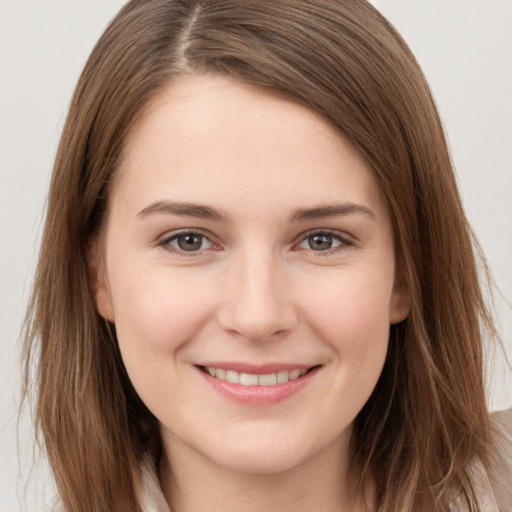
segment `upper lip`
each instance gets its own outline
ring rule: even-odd
[[[200,367],[212,367],[218,369],[231,370],[240,373],[256,374],[261,375],[276,373],[282,371],[290,371],[298,369],[309,369],[318,365],[295,363],[281,363],[255,364],[240,362],[207,362],[196,365]]]

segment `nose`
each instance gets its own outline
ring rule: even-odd
[[[243,339],[250,341],[265,341],[281,337],[293,330],[298,322],[298,314],[297,309],[294,305],[293,296],[283,268],[271,254],[260,255],[254,253],[241,258],[232,266],[226,280],[223,296],[224,300],[219,310],[219,323],[223,329]]]

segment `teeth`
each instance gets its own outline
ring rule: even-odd
[[[241,373],[231,370],[227,370],[211,367],[205,367],[205,371],[210,375],[217,378],[217,379],[226,381],[230,383],[238,383],[247,386],[254,386],[258,385],[265,386],[270,386],[285,383],[292,380],[295,380],[304,375],[307,371],[307,369],[297,369],[290,371],[281,371],[274,373],[260,375],[245,373]]]
[[[289,374],[289,379],[292,380],[293,380],[299,377],[300,375],[300,370],[298,369],[294,370],[292,370]]]
[[[289,381],[290,380],[289,373],[291,372],[285,371],[281,371],[276,374],[277,382],[278,383],[285,383]]]
[[[258,381],[259,379],[259,385],[269,386],[277,384],[277,378],[276,373],[274,373],[270,374],[260,375]]]
[[[255,374],[240,373],[240,384],[246,385],[247,386],[258,385],[259,381],[259,376]]]

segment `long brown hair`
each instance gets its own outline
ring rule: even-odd
[[[397,251],[411,295],[411,313],[405,321],[391,328],[388,358],[375,391],[356,419],[353,439],[352,466],[361,490],[373,481],[378,511],[446,510],[456,493],[465,499],[471,512],[479,509],[468,469],[474,459],[489,463],[491,431],[484,390],[481,331],[495,333],[478,282],[474,237],[463,212],[440,119],[426,81],[412,53],[393,27],[364,0],[132,0],[121,10],[96,45],[79,80],[59,146],[49,196],[46,223],[25,334],[25,391],[36,396],[36,426],[42,437],[66,512],[96,512],[136,510],[140,460],[148,452],[157,457],[160,445],[157,422],[138,397],[128,379],[119,353],[114,328],[98,315],[88,273],[87,247],[101,228],[108,205],[108,192],[127,132],[147,102],[179,74],[218,74],[283,92],[326,117],[365,158],[389,204],[394,227]]]

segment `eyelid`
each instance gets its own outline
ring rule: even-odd
[[[209,232],[199,228],[184,228],[167,232],[156,240],[156,245],[181,256],[193,257],[204,253],[204,252],[213,248],[220,249],[220,244],[214,240],[215,237]],[[342,231],[325,228],[315,228],[302,233],[296,238],[292,246],[292,250],[306,250],[318,256],[327,255],[346,249],[355,245],[356,241],[354,237]],[[185,251],[170,245],[170,242],[181,236],[189,234],[193,234],[201,236],[208,240],[213,247],[195,251]],[[321,251],[315,251],[312,249],[299,248],[298,246],[307,240],[307,238],[316,234],[329,234],[340,243],[338,246]]]
[[[182,229],[179,229],[167,232],[162,236],[157,239],[157,245],[169,251],[182,256],[188,256],[186,257],[196,256],[203,253],[204,251],[213,249],[211,247],[219,247],[219,244],[214,241],[212,235],[199,228],[186,228]],[[198,235],[209,241],[212,246],[206,249],[202,249],[195,251],[188,251],[182,250],[171,245],[171,242],[184,235]]]
[[[328,255],[338,251],[346,249],[355,245],[356,241],[353,237],[344,232],[331,229],[314,228],[303,233],[298,237],[296,242],[293,247],[294,250],[306,250],[318,256]],[[338,246],[321,251],[315,251],[312,249],[298,248],[298,246],[307,240],[307,238],[316,234],[326,234],[330,235],[340,243]]]

